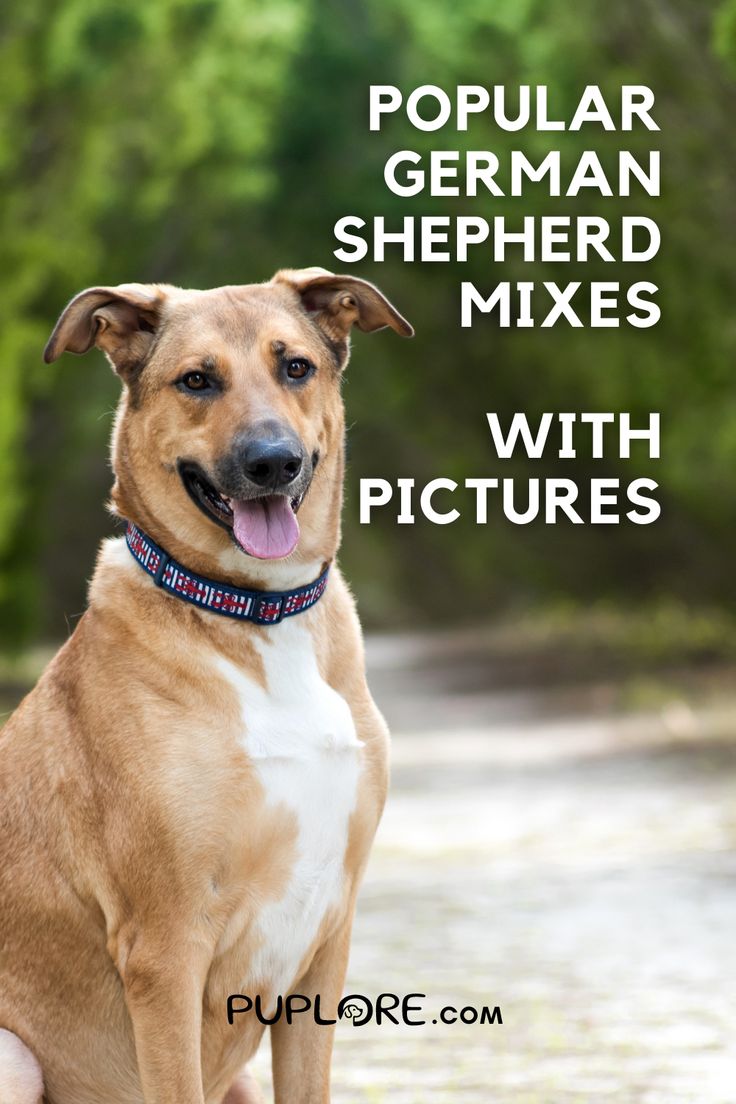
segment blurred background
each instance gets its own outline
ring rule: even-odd
[[[399,628],[427,622],[577,608],[652,614],[678,623],[696,609],[711,616],[714,645],[731,625],[733,574],[729,550],[735,531],[736,401],[731,372],[736,348],[733,183],[736,160],[736,4],[703,0],[622,0],[615,4],[553,0],[458,0],[452,5],[412,0],[7,0],[0,18],[0,171],[2,175],[0,461],[0,545],[3,642],[9,647],[65,634],[64,618],[81,610],[96,543],[112,527],[103,505],[110,483],[107,443],[118,385],[99,353],[44,367],[41,349],[64,303],[85,285],[138,280],[202,287],[267,279],[278,267],[316,264],[335,269],[333,223],[345,213],[398,219],[402,214],[556,214],[651,214],[662,226],[662,251],[649,265],[492,265],[480,250],[467,266],[394,262],[342,266],[379,284],[417,328],[414,342],[357,334],[346,387],[351,452],[343,559],[369,626]],[[434,476],[506,476],[653,476],[661,483],[662,519],[653,526],[514,526],[492,511],[490,524],[395,526],[395,512],[377,510],[371,527],[356,526],[359,477],[413,475],[419,486]],[[545,198],[540,187],[520,199],[399,199],[383,184],[383,162],[396,149],[463,148],[523,149],[531,158],[558,144],[567,165],[592,147],[610,167],[616,148],[662,148],[662,198]],[[451,89],[458,83],[549,85],[552,108],[570,116],[586,83],[599,83],[615,105],[621,83],[647,83],[654,89],[660,133],[606,134],[595,127],[565,134],[504,133],[477,116],[467,134],[423,134],[395,115],[378,134],[367,131],[368,85],[393,82],[407,92],[427,81]],[[497,329],[485,318],[471,330],[459,330],[459,282],[473,279],[482,290],[516,280],[651,279],[660,286],[661,322],[649,330]],[[513,412],[628,410],[636,425],[651,409],[663,412],[661,462],[590,461],[582,447],[577,461],[495,462],[484,411]]]
[[[491,265],[479,250],[468,266],[369,262],[343,268],[378,283],[417,328],[414,341],[357,334],[345,387],[350,449],[342,562],[359,598],[375,692],[397,735],[393,792],[365,889],[349,984],[368,993],[403,987],[501,1004],[505,1027],[369,1034],[338,1032],[337,1101],[549,1103],[599,1100],[731,1104],[735,1101],[733,976],[736,725],[733,543],[736,537],[735,238],[736,3],[732,0],[453,0],[5,0],[0,17],[0,365],[0,695],[9,709],[81,614],[98,540],[115,529],[103,506],[111,480],[106,453],[118,384],[99,353],[43,366],[43,345],[64,303],[83,286],[141,280],[201,287],[266,279],[280,266],[335,267],[333,225],[342,215],[481,214],[651,215],[663,228],[661,253],[649,266]],[[553,136],[567,164],[591,147],[611,166],[616,149],[662,149],[663,195],[658,200],[550,199],[533,189],[523,199],[398,199],[383,185],[383,163],[394,149],[468,148],[545,154],[551,135],[507,134],[476,117],[468,134],[421,134],[396,115],[379,134],[367,131],[369,84],[394,83],[406,92],[421,84],[548,84],[554,111],[570,114],[586,84],[600,84],[615,105],[622,82],[651,85],[661,132],[601,135],[595,127]],[[657,478],[663,517],[653,526],[513,526],[492,510],[489,524],[395,526],[394,513],[378,510],[370,527],[357,525],[358,487],[362,476],[464,479],[467,475]],[[620,279],[623,286],[642,277],[658,283],[662,321],[650,330],[497,329],[485,318],[473,330],[459,330],[459,281]],[[662,460],[560,460],[496,462],[485,421],[485,411],[630,411],[636,425],[653,409],[662,412]]]

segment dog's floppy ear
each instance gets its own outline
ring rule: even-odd
[[[103,350],[116,371],[124,378],[129,377],[143,364],[150,350],[160,318],[165,292],[160,286],[131,283],[112,287],[95,287],[84,290],[72,299],[62,313],[50,337],[44,352],[44,360],[48,363],[55,361],[65,350],[82,355],[95,345]]]
[[[356,277],[333,274],[322,268],[316,267],[296,270],[281,270],[273,278],[273,283],[286,283],[298,293],[305,308],[334,344],[344,346],[346,352],[349,333],[353,323],[362,331],[369,332],[389,327],[402,336],[409,337],[413,335],[413,328],[374,285]]]

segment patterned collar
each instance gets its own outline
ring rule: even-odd
[[[160,588],[185,601],[218,614],[262,625],[276,624],[284,618],[306,611],[320,599],[326,588],[329,571],[329,564],[319,577],[311,583],[293,590],[278,592],[241,589],[196,575],[175,561],[133,523],[127,522],[126,541],[131,554]]]

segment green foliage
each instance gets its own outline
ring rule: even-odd
[[[103,460],[117,385],[98,357],[43,368],[40,352],[61,305],[82,286],[139,278],[200,286],[263,279],[282,264],[334,266],[332,225],[342,214],[506,214],[651,214],[663,228],[663,249],[646,271],[595,266],[495,266],[478,258],[465,266],[387,263],[354,268],[386,289],[418,329],[414,343],[358,335],[346,390],[352,441],[344,557],[370,620],[387,622],[428,612],[427,592],[436,593],[435,612],[451,616],[470,605],[476,613],[542,598],[667,595],[710,604],[732,594],[729,548],[736,530],[733,477],[736,454],[736,408],[731,379],[736,342],[732,179],[736,5],[705,0],[627,0],[603,6],[590,0],[457,0],[451,5],[413,0],[46,0],[7,0],[0,21],[0,174],[5,201],[0,216],[0,350],[4,374],[0,402],[0,552],[5,641],[63,632],[63,616],[83,608],[80,562],[91,564],[94,544],[110,526],[101,506],[110,479]],[[648,83],[655,89],[661,134],[632,133],[629,148],[663,150],[664,195],[647,203],[608,199],[439,200],[395,198],[383,185],[382,164],[396,148],[467,147],[544,153],[549,136],[505,134],[478,120],[465,136],[420,134],[396,117],[379,134],[367,131],[368,85],[386,82],[408,89],[423,83],[548,84],[558,108],[571,110],[585,84]],[[396,527],[388,517],[357,529],[357,484],[361,475],[414,475],[419,483],[436,475],[540,475],[530,464],[494,465],[484,411],[604,410],[663,411],[664,453],[652,473],[663,486],[664,518],[653,527],[514,527],[509,524]],[[620,279],[623,285],[642,276],[658,282],[664,319],[652,330],[498,330],[485,323],[460,331],[458,283],[467,278],[488,289],[500,279]],[[569,161],[593,145],[605,158],[621,141],[585,131],[554,136]],[[580,457],[544,474],[631,476],[625,466]]]
[[[20,639],[40,626],[35,613],[51,595],[50,614],[40,627],[58,633],[64,628],[59,614],[81,608],[77,540],[89,553],[105,523],[98,504],[107,482],[103,467],[109,420],[98,420],[114,403],[117,386],[100,361],[45,369],[39,358],[55,316],[67,299],[83,286],[134,279],[216,282],[223,276],[219,261],[223,240],[240,253],[240,273],[249,272],[247,218],[274,186],[268,154],[286,70],[299,42],[304,13],[296,0],[262,4],[252,0],[66,0],[62,3],[13,0],[4,6],[0,51],[0,173],[5,200],[0,218],[3,388],[0,394],[0,473],[4,490],[0,512],[0,551],[4,564],[0,593],[6,639]]]

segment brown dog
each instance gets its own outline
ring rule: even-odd
[[[382,809],[387,783],[387,731],[366,687],[360,630],[351,596],[333,560],[339,545],[344,423],[340,384],[353,323],[366,332],[388,326],[408,337],[412,329],[375,287],[361,280],[311,269],[279,272],[270,283],[199,291],[136,284],[85,290],[67,305],[48,343],[46,360],[100,346],[125,384],[113,436],[113,510],[137,527],[103,545],[91,586],[89,610],[0,735],[0,1104],[108,1104],[234,1104],[254,1099],[245,1067],[265,1030],[253,1016],[226,1017],[228,994],[260,995],[267,1014],[290,991],[321,998],[322,1017],[333,1017],[344,981],[356,891]],[[275,1097],[282,1104],[328,1102],[332,1030],[303,1015],[271,1027]]]

